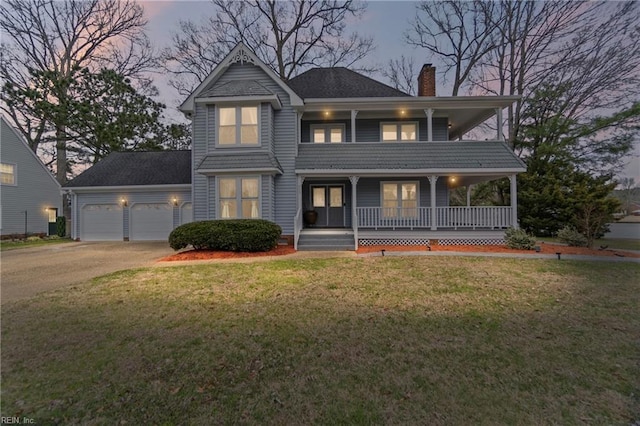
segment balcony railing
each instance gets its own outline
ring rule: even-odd
[[[459,229],[487,229],[506,228],[512,225],[512,208],[508,206],[490,207],[481,206],[461,207],[436,207],[436,228]],[[361,207],[356,207],[358,228],[387,229],[410,229],[431,228],[432,207],[404,208]]]

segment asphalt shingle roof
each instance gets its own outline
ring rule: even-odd
[[[334,68],[317,68],[311,69],[289,80],[287,84],[302,98],[349,98],[372,97],[402,97],[410,95],[358,73],[343,67],[338,67]]]
[[[456,169],[462,172],[466,169],[497,169],[516,170],[525,168],[524,164],[505,143],[492,141],[450,141],[444,142],[410,143],[368,143],[365,148],[362,143],[324,144],[300,144],[296,164],[296,170],[372,170],[397,170]]]
[[[197,96],[203,98],[212,97],[222,97],[245,96],[264,96],[273,95],[274,93],[260,84],[259,82],[252,80],[235,80],[227,82],[216,84],[212,87],[207,89]]]
[[[248,152],[246,153],[218,153],[206,156],[196,168],[196,170],[222,171],[237,170],[273,170],[282,173],[282,168],[272,152]]]
[[[191,184],[191,150],[182,150],[180,151],[147,151],[125,152],[114,152],[91,167],[63,186],[68,187],[91,187],[147,185]]]

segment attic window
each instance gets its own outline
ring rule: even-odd
[[[222,107],[218,109],[218,145],[232,146],[233,145],[256,145],[259,143],[258,134],[258,106],[239,106],[237,107]]]

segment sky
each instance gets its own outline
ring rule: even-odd
[[[408,28],[410,19],[415,16],[416,1],[369,1],[366,13],[362,20],[353,23],[355,29],[363,35],[373,37],[377,49],[371,59],[372,64],[383,66],[391,59],[399,58],[402,54],[415,57],[416,64],[438,62],[426,56],[420,61],[420,51],[405,44],[403,37],[404,31]],[[148,33],[156,48],[160,48],[170,45],[172,34],[178,31],[180,20],[192,20],[198,23],[204,17],[209,16],[213,8],[209,1],[157,0],[141,2],[148,20]],[[156,83],[160,91],[161,96],[160,100],[170,108],[174,107],[176,112],[175,119],[180,119],[177,107],[184,99],[168,86],[162,76],[158,76]],[[629,156],[627,165],[619,177],[632,177],[640,184],[640,143],[638,143],[633,154]],[[374,78],[382,79],[374,74]]]

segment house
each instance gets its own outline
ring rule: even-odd
[[[56,223],[57,217],[62,214],[62,198],[61,187],[54,177],[28,145],[18,131],[6,121],[4,117],[0,117],[1,126],[0,143],[0,196],[1,200],[0,233],[3,237],[12,236],[39,235],[57,235]]]
[[[494,116],[497,128],[502,129],[502,111],[518,98],[510,96],[438,97],[435,93],[435,68],[425,64],[419,76],[419,96],[411,96],[346,68],[316,68],[284,82],[246,46],[239,43],[182,104],[180,110],[192,121],[193,137],[190,167],[190,193],[183,192],[175,196],[192,206],[192,219],[261,218],[277,222],[282,228],[284,237],[298,249],[355,248],[359,245],[387,243],[400,244],[422,244],[436,240],[441,244],[474,243],[490,244],[503,240],[505,228],[517,225],[517,198],[516,175],[526,168],[505,142],[500,131],[493,140],[463,140],[463,135]],[[144,194],[149,187],[141,181],[110,182],[103,193],[94,191],[100,179],[80,184],[81,175],[66,187],[75,196],[74,207],[79,223],[74,235],[86,239],[86,205],[107,203],[124,216],[113,224],[118,230],[117,237],[133,239],[131,217],[119,194],[133,185]],[[511,181],[511,204],[507,206],[449,206],[450,189],[505,177]],[[169,187],[159,188],[153,203],[171,203]],[[174,225],[180,222],[178,206],[174,206]],[[155,166],[149,173],[164,174],[164,169]]]

